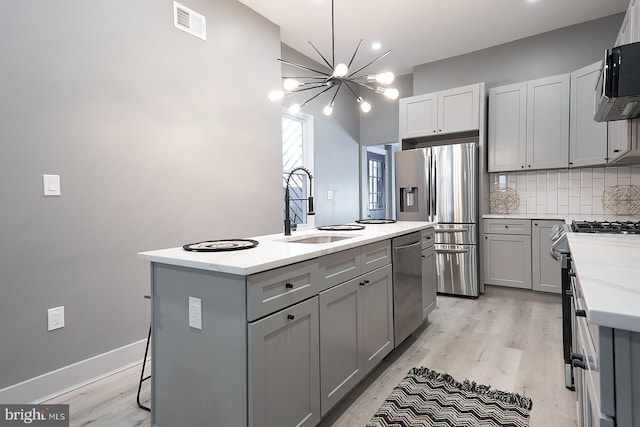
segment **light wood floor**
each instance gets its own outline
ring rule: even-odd
[[[428,324],[402,344],[352,393],[322,421],[321,426],[363,426],[409,370],[415,366],[425,366],[435,370],[447,372],[460,381],[466,378],[503,390],[516,392],[532,398],[531,427],[564,426],[576,426],[575,394],[564,388],[561,336],[561,307],[559,295],[551,295],[505,288],[487,286],[485,295],[476,300],[438,296],[438,308],[430,315]],[[70,404],[71,426],[121,427],[151,425],[149,413],[138,408],[135,399],[140,372],[137,366],[54,399],[49,402]],[[143,387],[143,400],[149,403],[149,380]]]

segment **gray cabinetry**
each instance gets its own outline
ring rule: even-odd
[[[436,308],[437,288],[436,261],[436,254],[434,242],[435,240],[435,228],[430,228],[422,232],[422,279],[423,283],[422,288],[422,306],[423,320],[427,319],[428,315]]]
[[[249,426],[315,426],[320,420],[320,410],[318,298],[314,297],[308,300],[278,312],[249,325]]]
[[[531,241],[530,220],[514,220],[484,219],[484,251],[485,255],[484,276],[484,283],[488,284],[530,289],[532,288],[531,264]]]
[[[563,225],[565,221],[543,220],[533,220],[532,223],[532,289],[538,291],[561,293],[561,271],[560,264],[550,256],[550,249],[552,242],[549,237],[553,226],[558,225]]]
[[[400,99],[399,103],[400,117],[399,115],[400,140],[466,131],[479,130],[480,110],[480,96],[482,83],[432,93]]]
[[[597,122],[593,119],[594,115],[594,89],[599,76],[601,63],[598,62],[571,73],[570,144],[569,163],[570,167],[578,167],[602,164],[607,162],[607,122]]]
[[[319,295],[320,315],[321,387],[321,410],[323,416],[393,349],[393,318],[392,269],[389,263],[384,267],[375,270],[324,291]]]
[[[570,79],[568,74],[555,76],[527,82],[527,169],[536,169],[563,168],[568,167],[569,137],[569,111]]]
[[[514,84],[489,89],[489,103],[488,130],[489,134],[488,157],[488,168],[489,172],[521,170],[525,168],[526,160],[526,130],[527,86],[525,82]]]

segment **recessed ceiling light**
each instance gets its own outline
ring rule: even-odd
[[[382,46],[380,42],[376,42],[372,43],[372,46],[371,46],[373,50],[379,50],[381,47]]]

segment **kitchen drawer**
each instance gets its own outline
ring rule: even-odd
[[[422,248],[423,250],[431,247],[434,246],[435,238],[435,230],[434,226],[429,228],[422,231]]]
[[[360,247],[362,262],[361,260],[362,270],[361,274],[367,273],[376,269],[384,266],[392,262],[391,248],[391,244],[390,240],[381,241]]]
[[[527,235],[531,235],[531,220],[515,219],[484,219],[484,234],[508,234]]]
[[[247,276],[247,320],[252,321],[269,314],[316,295],[320,290],[320,271],[317,259],[299,263]]]
[[[342,283],[362,274],[362,268],[361,247],[346,250],[323,256],[319,258],[320,279],[321,283],[319,291],[327,289],[340,283]]]

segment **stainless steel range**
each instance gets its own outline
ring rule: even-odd
[[[573,221],[570,229],[574,232],[587,233],[601,233],[624,234],[640,234],[640,221]]]

